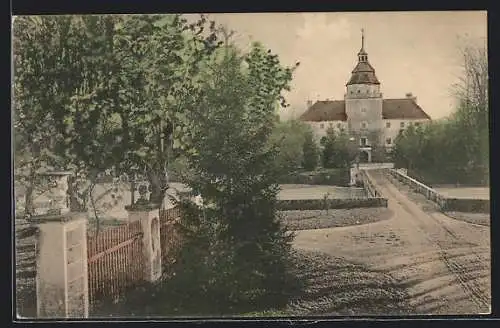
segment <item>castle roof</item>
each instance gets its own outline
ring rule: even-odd
[[[407,98],[395,99],[382,99],[382,119],[431,119],[427,113],[416,103],[416,99],[411,94],[407,94]],[[308,108],[299,118],[300,120],[313,122],[330,121],[346,121],[347,119],[344,100],[327,100],[323,101],[318,101]],[[360,51],[358,53],[358,62],[352,73],[352,75],[347,85],[354,84],[380,84],[375,74],[375,70],[368,61],[368,55],[364,47],[364,31],[362,28],[362,39]]]
[[[417,104],[413,98],[404,98],[400,99],[383,99],[382,114],[383,119],[430,119],[429,115]],[[331,101],[317,101],[302,114],[299,119],[303,121],[319,122],[324,121],[347,121],[347,116],[345,110],[345,101],[341,100],[335,100]]]
[[[346,85],[359,84],[380,84],[375,74],[375,69],[371,65],[368,60],[368,55],[364,48],[364,31],[362,28],[362,42],[360,51],[358,53],[358,63],[355,67],[353,71],[350,79]]]
[[[357,84],[381,84],[375,74],[375,70],[368,61],[360,61],[356,66],[353,71],[350,79],[346,85]]]

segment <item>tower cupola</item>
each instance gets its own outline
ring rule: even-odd
[[[347,84],[347,85],[358,84],[374,84],[379,85],[380,83],[376,77],[374,68],[370,64],[368,60],[368,55],[364,48],[365,42],[364,29],[361,30],[362,33],[361,48],[358,54],[358,62],[352,73],[351,77]]]

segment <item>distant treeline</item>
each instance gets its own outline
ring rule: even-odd
[[[465,46],[462,50],[463,60],[463,69],[461,81],[455,85],[456,96],[458,105],[454,113],[446,119],[434,122],[424,127],[410,127],[397,137],[394,154],[396,166],[407,168],[410,175],[428,184],[454,184],[477,185],[489,185],[489,136],[488,103],[488,68],[486,44]]]

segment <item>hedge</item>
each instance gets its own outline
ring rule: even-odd
[[[350,181],[350,174],[349,169],[326,169],[310,172],[295,172],[288,175],[282,177],[279,182],[281,184],[300,184],[323,185],[348,186]]]
[[[379,197],[372,197],[374,198],[346,199],[310,199],[278,200],[277,206],[278,210],[284,211],[289,210],[315,210],[338,209],[368,208],[379,207],[387,207],[387,199]]]

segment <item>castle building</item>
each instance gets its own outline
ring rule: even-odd
[[[394,145],[394,140],[401,131],[411,125],[417,126],[428,122],[432,119],[417,103],[416,97],[409,93],[404,98],[396,99],[384,99],[380,89],[380,83],[376,75],[375,70],[368,60],[368,55],[364,47],[364,33],[362,29],[362,37],[361,48],[358,54],[358,62],[352,72],[351,78],[346,85],[346,92],[343,100],[322,100],[314,103],[307,101],[307,110],[298,118],[310,125],[318,139],[326,135],[326,131],[331,128],[337,132],[346,131],[350,136],[350,140],[358,145],[360,150],[359,157],[360,162],[372,162],[372,148],[380,146],[389,153]]]

